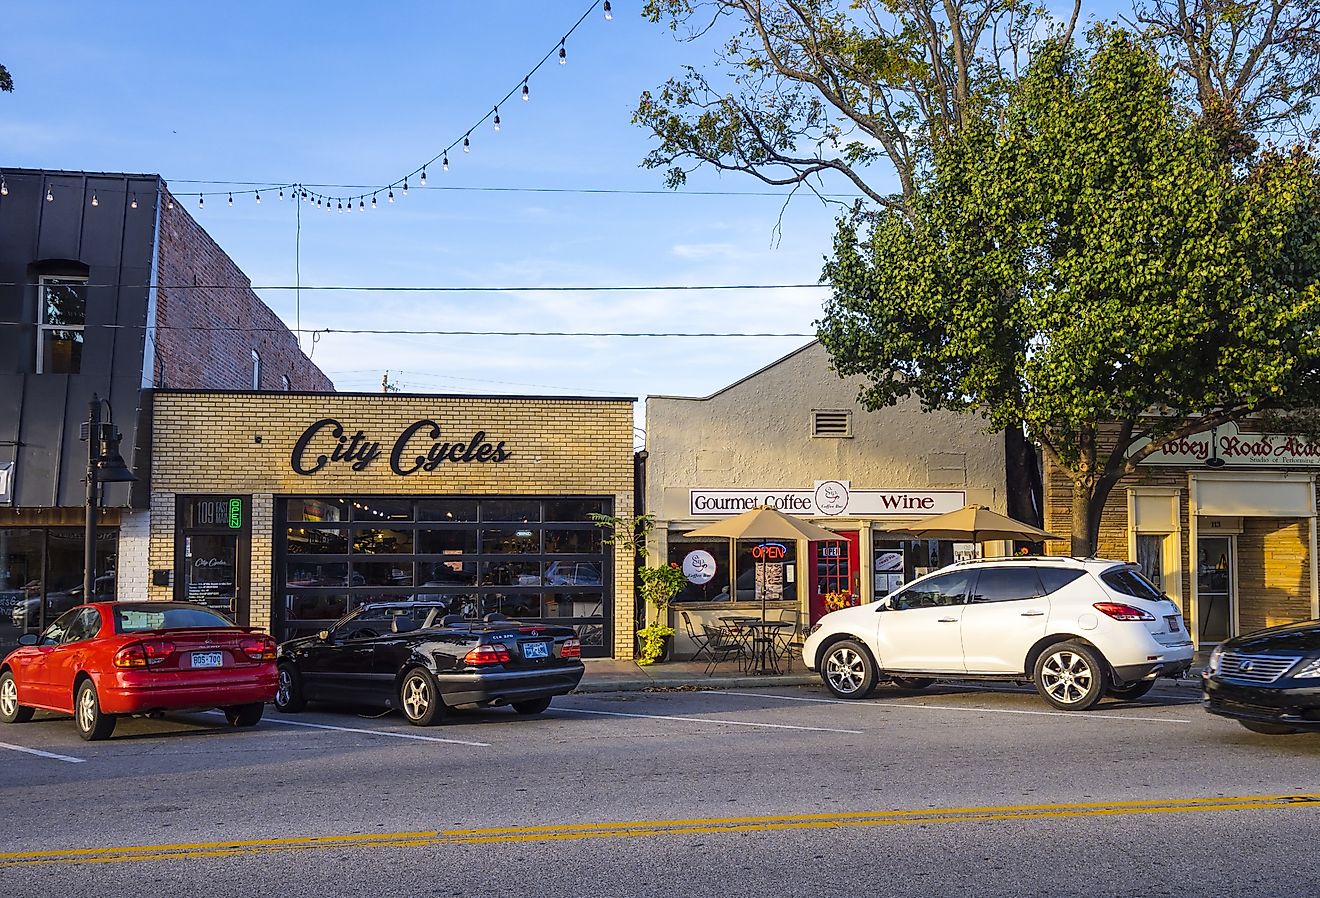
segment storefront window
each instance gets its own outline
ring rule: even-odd
[[[0,656],[15,647],[19,636],[28,632],[37,633],[61,614],[86,600],[83,596],[84,541],[82,528],[0,528]],[[116,594],[117,529],[98,529],[93,600],[114,599]]]
[[[913,540],[897,539],[878,532],[873,539],[873,588],[875,598],[880,598],[894,591],[907,582],[953,563],[953,543],[946,540]]]
[[[729,541],[724,539],[712,540],[671,539],[668,544],[667,562],[678,565],[685,573],[687,583],[683,590],[674,597],[673,602],[729,601]]]
[[[284,501],[285,519],[276,525],[286,534],[277,572],[284,596],[279,637],[318,632],[366,601],[424,601],[445,603],[451,612],[475,619],[495,611],[528,622],[544,619],[576,627],[589,655],[608,653],[610,547],[603,545],[600,530],[587,515],[609,511],[609,500],[588,498],[419,499],[360,497],[343,499],[292,498]],[[355,523],[349,528],[329,526],[348,517]],[[542,591],[572,587],[572,593]]]
[[[734,597],[736,601],[775,602],[795,598],[793,583],[796,565],[796,543],[790,542],[739,540],[736,545],[736,566],[737,574]]]

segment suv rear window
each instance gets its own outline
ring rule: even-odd
[[[1161,590],[1144,577],[1141,573],[1135,570],[1126,568],[1120,568],[1107,571],[1101,575],[1101,580],[1110,588],[1121,594],[1141,599],[1153,601],[1161,600],[1164,596]]]
[[[1081,569],[1041,566],[1036,569],[1045,590],[1046,594],[1051,594],[1080,578],[1085,573]]]

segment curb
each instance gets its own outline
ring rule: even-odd
[[[664,689],[687,688],[695,690],[730,688],[766,688],[782,686],[799,686],[819,683],[819,677],[803,675],[786,676],[749,676],[727,677],[660,677],[642,679],[581,681],[573,693],[578,694],[635,691],[644,691],[648,689]]]

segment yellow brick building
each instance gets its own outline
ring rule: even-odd
[[[514,617],[575,625],[582,636],[584,655],[629,658],[633,652],[633,558],[604,542],[589,513],[628,515],[633,513],[632,399],[158,391],[152,396],[152,500],[148,520],[120,536],[126,574],[139,550],[144,561],[140,587],[154,600],[194,600],[229,609],[239,621],[268,630],[281,639],[319,630],[365,600],[439,600],[472,617],[495,611]]]
[[[1320,471],[1320,444],[1293,436],[1252,432],[1245,426],[1229,425],[1164,446],[1145,461],[1139,474],[1120,480],[1103,509],[1097,551],[1099,557],[1136,560],[1153,580],[1183,607],[1192,634],[1199,647],[1270,626],[1320,617],[1320,568],[1317,564],[1317,475]],[[1071,531],[1071,486],[1066,474],[1047,463],[1045,474],[1045,528],[1064,536]],[[1067,541],[1051,544],[1050,552],[1067,553]]]

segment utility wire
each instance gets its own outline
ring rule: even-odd
[[[828,288],[832,285],[821,283],[796,284],[672,285],[537,286],[502,286],[498,287],[452,286],[346,285],[310,285],[304,284],[282,285],[200,284],[78,284],[82,287],[106,289],[213,290],[238,289],[277,291],[323,291],[473,293],[604,292],[670,292],[693,291],[767,290]],[[0,282],[0,287],[39,287],[38,283],[24,282]]]
[[[816,333],[790,332],[623,332],[563,331],[491,331],[469,330],[317,328],[297,329],[282,327],[242,327],[230,326],[115,324],[87,324],[87,328],[95,327],[114,330],[185,330],[197,332],[236,333],[282,333],[311,334],[315,339],[328,334],[361,335],[466,336],[518,336],[650,338],[788,338],[816,337]],[[31,321],[0,321],[0,326],[31,326]]]

